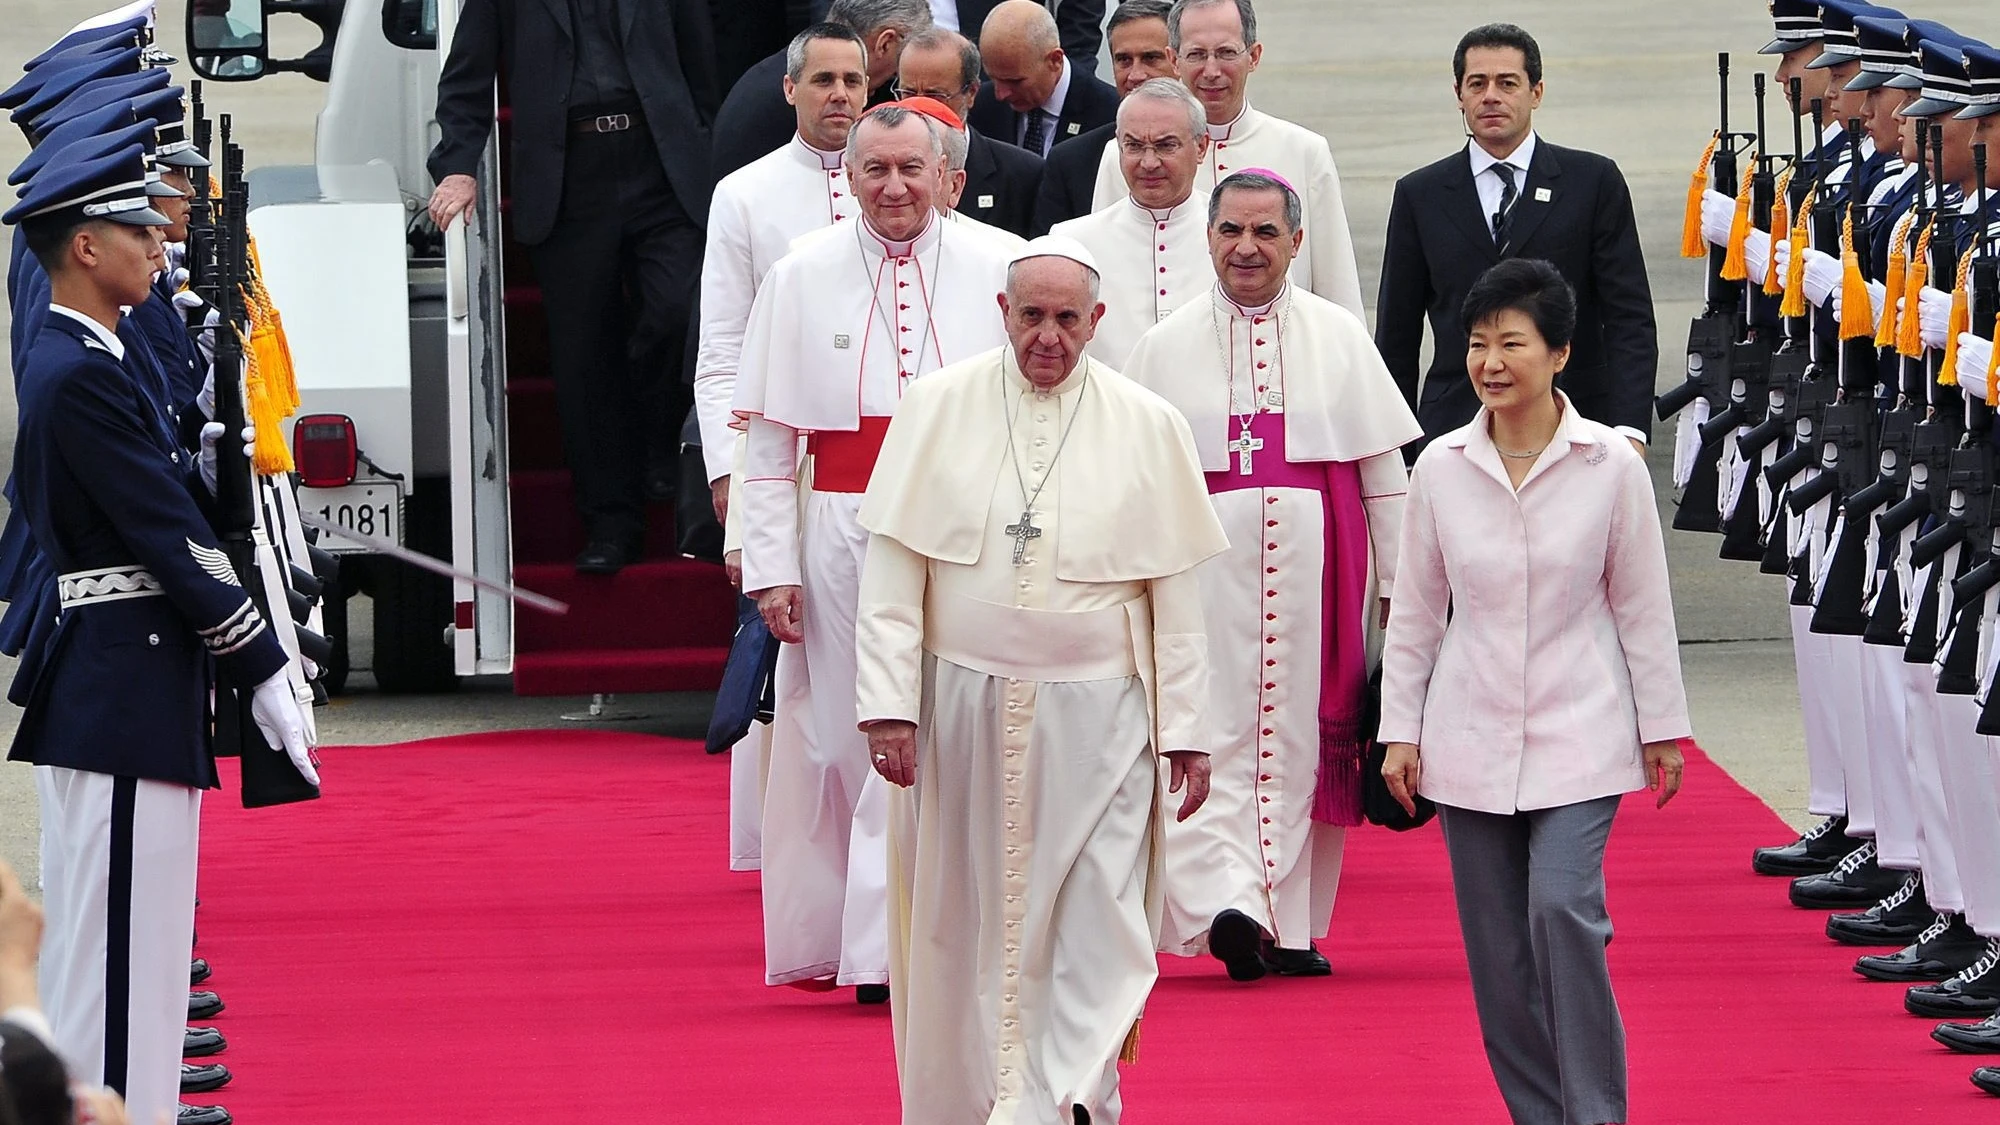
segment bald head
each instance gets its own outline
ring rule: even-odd
[[[990,11],[980,31],[979,49],[986,71],[993,81],[995,96],[1018,112],[1024,113],[1042,106],[1052,95],[1063,73],[1064,59],[1055,20],[1046,8],[1032,0],[1005,0]]]

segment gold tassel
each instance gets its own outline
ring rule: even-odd
[[[1745,249],[1748,233],[1752,229],[1751,208],[1757,154],[1754,148],[1750,153],[1738,192],[1723,264],[1720,273],[1721,279],[1729,281],[1747,281],[1748,273]]]
[[[1135,1019],[1125,1039],[1118,1057],[1119,1062],[1127,1065],[1136,1064],[1138,1060],[1141,1020]]]
[[[1974,255],[1962,255],[1953,292],[1947,328],[1947,341],[1938,376],[1938,384],[1946,386],[1957,386],[1958,337],[1969,329],[1970,319],[1968,285],[1969,269]]]
[[[1909,358],[1920,358],[1923,354],[1921,306],[1922,291],[1928,285],[1929,256],[1934,224],[1928,222],[1919,236],[1903,291],[1903,304],[1896,347],[1899,354]]]
[[[1891,240],[1883,306],[1875,334],[1875,343],[1878,348],[1895,348],[1898,337],[1898,299],[1901,295],[1909,265],[1907,245],[1910,228],[1915,218],[1915,212],[1910,212],[1895,229]]]
[[[262,280],[261,260],[254,239],[249,244],[250,278],[255,302],[270,333],[273,365],[267,368],[272,389],[284,417],[295,413],[300,402],[292,354],[279,312]]]
[[[1788,235],[1790,243],[1790,262],[1784,286],[1785,294],[1781,303],[1780,314],[1786,317],[1801,317],[1806,315],[1808,310],[1804,284],[1806,256],[1810,235],[1809,221],[1816,194],[1816,189],[1810,191],[1801,204]]]
[[[243,350],[247,360],[244,396],[247,416],[255,431],[252,458],[253,470],[260,475],[269,476],[292,472],[294,465],[290,451],[283,437],[283,414],[274,398],[273,390],[265,375],[264,359],[270,352],[253,320],[252,339]]]
[[[1788,214],[1788,193],[1793,177],[1793,170],[1788,168],[1777,181],[1773,209],[1769,224],[1770,232],[1770,241],[1766,272],[1763,282],[1763,292],[1768,296],[1780,296],[1784,292],[1782,279],[1778,269],[1775,245],[1780,237],[1789,237],[1790,225]]]
[[[1718,131],[1707,144],[1692,175],[1686,199],[1681,254],[1683,258],[1696,259],[1707,256],[1708,248],[1702,235],[1702,202],[1709,185],[1710,167],[1721,139]]]
[[[1990,358],[1985,376],[1987,389],[1986,404],[1991,407],[2000,405],[2000,348],[1995,348]],[[1996,342],[2000,342],[2000,316],[1996,316],[1993,338]]]
[[[1842,341],[1872,337],[1875,332],[1866,282],[1861,271],[1856,247],[1851,208],[1844,219],[1841,244],[1843,272],[1841,294],[1842,305],[1839,326],[1839,336]]]

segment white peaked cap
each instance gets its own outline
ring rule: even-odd
[[[1073,237],[1049,234],[1033,239],[1014,254],[1010,261],[1010,265],[1034,258],[1045,257],[1057,257],[1069,259],[1082,265],[1095,274],[1101,276],[1101,272],[1090,250]]]
[[[88,18],[71,28],[67,35],[100,27],[107,27],[125,23],[136,18],[143,18],[148,29],[155,26],[155,12],[156,0],[134,0],[134,2],[117,7]]]

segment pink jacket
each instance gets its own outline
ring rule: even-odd
[[[1662,531],[1645,462],[1616,431],[1581,417],[1564,397],[1564,421],[1516,493],[1490,437],[1484,408],[1469,424],[1434,441],[1419,458],[1411,480],[1383,660],[1381,741],[1416,743],[1422,754],[1421,792],[1441,804],[1499,814],[1564,805],[1645,788],[1641,743],[1690,736]]]

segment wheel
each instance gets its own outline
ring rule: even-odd
[[[390,558],[370,558],[372,572],[374,636],[373,670],[379,688],[387,694],[435,693],[453,690],[457,685],[453,652],[445,637],[454,615],[451,581]],[[404,500],[404,546],[438,558],[450,557],[449,501],[445,481],[422,481]]]

